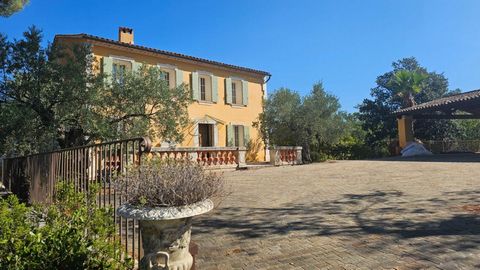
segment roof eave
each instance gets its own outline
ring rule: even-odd
[[[219,67],[230,70],[234,70],[246,73],[259,75],[266,76],[270,76],[272,75],[268,72],[254,69],[232,65],[216,61],[195,57],[172,52],[160,50],[143,46],[126,43],[87,34],[82,33],[80,34],[59,34],[54,37],[54,42],[59,38],[74,38],[90,40],[98,42],[127,48],[134,49],[146,52],[154,53],[165,56],[183,60],[190,62],[200,63],[212,66]]]

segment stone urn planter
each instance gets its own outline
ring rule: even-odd
[[[184,206],[172,207],[144,207],[127,204],[120,206],[117,210],[118,214],[126,218],[131,218],[139,220],[140,229],[142,238],[142,246],[144,251],[144,255],[139,264],[140,269],[165,270],[187,270],[191,269],[193,262],[193,258],[189,251],[191,232],[192,217],[208,212],[213,209],[214,205],[211,200],[207,199],[200,202]]]

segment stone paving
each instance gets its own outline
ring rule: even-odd
[[[217,209],[194,221],[193,239],[199,246],[197,270],[218,269],[480,269],[480,162],[436,162],[388,161],[340,161],[298,166],[293,166],[229,172],[224,173],[232,193],[220,203]]]

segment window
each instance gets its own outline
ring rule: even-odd
[[[206,75],[203,75],[199,76],[200,96],[200,100],[203,101],[212,101],[212,92],[211,81],[210,76]]]
[[[244,139],[244,127],[240,125],[235,125],[233,126],[234,130],[234,146],[237,147],[245,146]]]
[[[165,80],[169,88],[173,88],[176,86],[175,75],[175,71],[171,69],[167,69],[161,68],[162,74],[162,79]]]
[[[237,89],[236,91],[236,85],[238,85],[234,82],[232,82],[232,102],[233,104],[237,104],[236,93]]]
[[[201,96],[201,100],[206,100],[206,89],[205,78],[200,78],[200,88]]]
[[[167,71],[162,70],[161,78],[165,81],[166,81],[166,83],[170,88],[170,73]]]
[[[119,83],[123,83],[126,72],[127,72],[131,71],[132,67],[132,63],[128,61],[116,59],[113,60],[112,71],[112,79]]]
[[[232,104],[238,105],[242,105],[243,103],[243,93],[242,88],[241,81],[237,80],[232,80]]]

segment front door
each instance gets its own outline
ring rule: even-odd
[[[199,138],[199,146],[202,147],[209,147],[214,146],[213,143],[213,131],[214,125],[212,124],[198,124]]]

